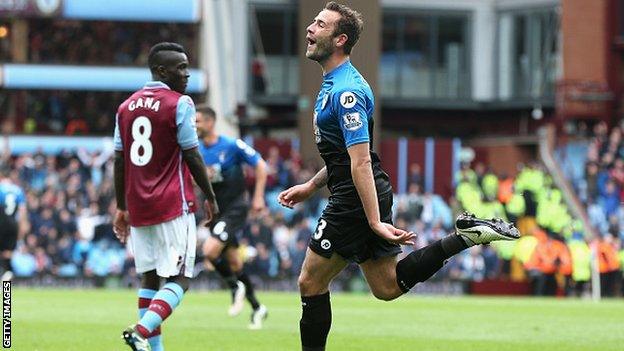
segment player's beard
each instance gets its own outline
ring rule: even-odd
[[[332,44],[333,37],[326,37],[328,38],[319,39],[316,41],[314,50],[310,53],[306,53],[306,57],[312,60],[319,62],[324,62],[334,53],[335,49]]]
[[[199,139],[203,139],[207,134],[208,133],[201,128],[197,128],[197,132],[198,136]]]

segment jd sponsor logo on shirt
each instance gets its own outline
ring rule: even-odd
[[[355,96],[352,92],[343,92],[340,97],[340,101],[341,105],[345,108],[350,108],[354,107],[357,102],[357,100]]]
[[[329,240],[325,239],[324,238],[321,242],[321,247],[326,250],[328,250],[331,246],[331,244]]]
[[[358,112],[352,112],[346,114],[342,116],[344,128],[350,131],[354,131],[360,128],[363,124],[360,118],[360,116]]]

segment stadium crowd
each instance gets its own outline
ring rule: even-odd
[[[581,201],[586,205],[589,221],[598,233],[597,247],[600,256],[599,265],[603,285],[606,284],[608,290],[621,283],[622,276],[621,271],[624,266],[624,206],[621,205],[624,199],[624,142],[622,136],[622,123],[614,126],[610,130],[604,121],[594,125],[592,134],[587,149],[585,167],[582,177],[573,182]],[[619,257],[609,249],[612,245],[619,250]]]
[[[61,277],[122,275],[134,275],[131,253],[118,243],[112,231],[111,220],[115,207],[112,179],[112,165],[111,154],[107,152],[91,154],[81,150],[75,152],[65,151],[57,155],[46,155],[42,153],[26,154],[13,158],[5,154],[2,161],[3,166],[10,171],[11,180],[25,189],[30,228],[20,236],[18,247],[12,259],[12,264],[16,277],[29,277],[49,274]],[[321,199],[317,198],[294,213],[282,213],[274,211],[260,218],[252,218],[242,236],[241,254],[245,254],[249,267],[256,275],[264,277],[291,276],[298,273],[311,231],[311,225],[307,216],[318,213]],[[274,192],[313,172],[291,161],[284,162],[272,149],[267,158],[270,168],[267,190],[273,192],[268,197],[274,196]],[[198,259],[198,269],[204,264]]]
[[[115,207],[113,190],[111,154],[106,152],[91,154],[84,151],[64,151],[58,155],[26,154],[13,158],[5,154],[3,164],[10,169],[10,179],[26,190],[30,230],[22,234],[12,262],[16,276],[23,277],[50,274],[62,277],[124,275],[133,275],[131,253],[115,241],[110,220]],[[313,169],[303,165],[295,151],[285,161],[275,147],[267,151],[266,159],[269,171],[267,183],[267,210],[264,215],[251,219],[241,235],[240,252],[253,274],[263,278],[292,277],[297,275],[318,217],[326,200],[319,195],[294,210],[286,210],[276,202],[277,193],[288,186],[307,180],[314,174]],[[421,232],[418,245],[424,245],[446,234],[452,226],[453,213],[442,198],[432,194],[422,194],[420,184],[415,183],[410,186],[410,193],[397,197],[396,214],[398,224]],[[198,258],[198,272],[205,268],[202,260]],[[200,239],[207,236],[206,229],[200,231]],[[251,177],[247,183],[254,184]],[[203,221],[198,215],[198,223]]]
[[[18,128],[22,134],[44,133],[74,135],[111,135],[113,128],[113,117],[116,111],[114,102],[121,101],[126,97],[128,93],[114,92],[86,92],[54,91],[43,90],[39,91],[23,91],[17,92],[16,106],[19,123]]]
[[[563,193],[554,185],[551,177],[536,162],[519,168],[516,179],[504,175],[500,177],[478,164],[474,170],[465,166],[457,176],[457,186],[456,195],[461,207],[480,216],[489,217],[496,216],[508,219],[516,223],[522,235],[521,239],[515,242],[493,243],[501,260],[501,275],[516,281],[527,280],[531,282],[533,293],[537,295],[555,295],[558,289],[570,295],[580,295],[587,293],[591,276],[592,255],[596,255],[602,294],[606,296],[618,296],[622,294],[622,273],[621,268],[624,263],[624,250],[621,233],[612,225],[611,229],[598,226],[595,220],[591,221],[598,231],[598,235],[593,237],[585,233],[581,221],[573,219],[563,197]],[[606,196],[613,189],[606,185],[597,194],[597,208],[591,208],[595,202],[588,202],[590,217],[604,216],[608,212]],[[618,200],[611,210],[620,213],[622,209]]]
[[[199,63],[197,59],[199,28],[197,24],[94,21],[83,21],[59,19],[45,19],[37,18],[28,20],[28,40],[25,44],[26,63],[36,64],[90,65],[113,66],[127,66],[146,67],[149,48],[156,42],[169,40],[181,43],[187,50],[191,67],[196,67]],[[0,108],[10,113],[0,114],[0,119],[4,119],[3,132],[30,134],[99,135],[111,135],[113,127],[111,117],[116,113],[115,109],[129,94],[125,92],[97,92],[58,90],[8,90],[0,92]],[[0,42],[0,62],[22,62],[12,56],[11,46],[16,45],[9,36]],[[6,28],[9,24],[0,21],[0,27]]]
[[[13,133],[28,134],[33,134],[107,136],[112,135],[116,110],[116,106],[127,98],[129,94],[125,92],[97,92],[50,90],[23,90],[10,92],[0,92],[0,107],[10,99],[14,100],[15,113],[16,117],[14,122],[7,120],[5,116],[0,116],[0,119],[5,118],[5,122],[10,122]],[[193,94],[189,95],[193,98],[198,98]]]
[[[523,235],[519,241],[474,247],[451,260],[435,279],[468,282],[496,279],[531,282],[535,295],[554,295],[559,288],[569,294],[582,294],[587,292],[591,274],[591,247],[598,249],[603,291],[606,295],[619,295],[620,267],[624,254],[620,247],[622,231],[612,225],[599,238],[586,238],[579,221],[573,220],[559,190],[553,184],[552,180],[536,162],[519,168],[517,176],[497,175],[480,162],[472,168],[465,163],[455,177],[456,193],[447,201],[435,194],[423,192],[423,179],[418,165],[411,165],[406,194],[396,195],[394,212],[396,226],[419,233],[417,245],[413,248],[405,247],[403,255],[438,239],[453,230],[453,219],[464,209],[484,218],[499,217],[515,222]],[[30,230],[22,236],[12,262],[16,277],[29,277],[49,274],[60,277],[134,277],[132,254],[115,240],[110,222],[115,208],[112,178],[111,154],[107,152],[91,154],[80,150],[76,152],[66,151],[54,156],[40,153],[26,154],[13,158],[6,156],[2,163],[9,166],[12,180],[26,190]],[[239,252],[251,274],[263,279],[292,278],[298,275],[309,240],[326,200],[319,195],[293,210],[284,209],[276,201],[277,194],[286,187],[308,180],[314,173],[314,167],[305,166],[295,150],[282,156],[277,147],[271,147],[264,155],[269,171],[266,190],[267,212],[249,220],[241,235]],[[196,273],[208,272],[213,269],[198,256]],[[601,173],[609,176],[599,184],[615,182],[613,166]],[[208,234],[199,215],[199,246]],[[609,201],[599,200],[598,210],[608,214]],[[253,175],[248,169],[247,187],[254,186]],[[347,271],[347,275],[358,275],[356,268]],[[615,214],[622,214],[618,199]],[[604,192],[597,190],[598,200]],[[606,184],[597,188],[609,190]],[[590,217],[596,216],[590,207]]]
[[[107,65],[146,66],[149,49],[154,43],[162,41],[175,41],[187,48],[191,65],[196,66],[198,62],[196,48],[198,47],[195,41],[198,36],[198,26],[191,24],[165,23],[115,22],[109,21],[86,21],[47,19],[34,19],[29,21],[28,59],[30,63]]]

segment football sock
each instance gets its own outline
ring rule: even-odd
[[[221,276],[231,290],[235,290],[237,287],[237,278],[231,270],[228,261],[222,257],[220,257],[215,260],[211,262],[215,268],[215,269]]]
[[[411,288],[419,282],[424,282],[436,273],[444,264],[447,259],[469,247],[459,235],[452,234],[427,246],[413,252],[398,262],[396,268],[396,274],[397,282],[400,288],[404,293],[408,292]]]
[[[465,241],[464,237],[457,234],[453,233],[441,239],[440,242],[444,251],[448,258],[453,256],[471,246],[474,246],[474,244],[470,245]]]
[[[245,285],[246,289],[246,298],[252,306],[253,310],[257,310],[260,306],[260,305],[256,298],[254,290],[253,285],[246,273],[243,272],[245,271],[241,271],[238,275],[238,280],[239,280]]]
[[[172,282],[168,282],[155,294],[151,301],[147,310],[137,325],[137,330],[145,337],[149,337],[152,332],[161,325],[164,320],[171,315],[173,311],[180,303],[184,295],[184,290],[179,284]]]
[[[302,317],[300,321],[300,331],[302,347],[303,351],[321,351],[325,350],[326,341],[331,325],[332,317],[330,299],[330,295],[329,292],[319,295],[306,297],[304,296],[301,297],[302,305]]]
[[[144,315],[148,309],[151,302],[157,292],[156,290],[146,289],[139,289],[138,296],[138,315],[140,320]],[[161,335],[161,330],[160,326],[151,332],[148,336],[148,341],[152,348],[152,351],[164,351]]]

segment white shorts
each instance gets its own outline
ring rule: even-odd
[[[196,242],[196,230],[195,217],[193,213],[184,214],[175,219],[155,225],[138,227],[131,227],[129,246],[134,256],[137,273],[144,273],[155,269],[158,276],[166,278],[183,274],[187,277],[192,277],[195,262]]]

